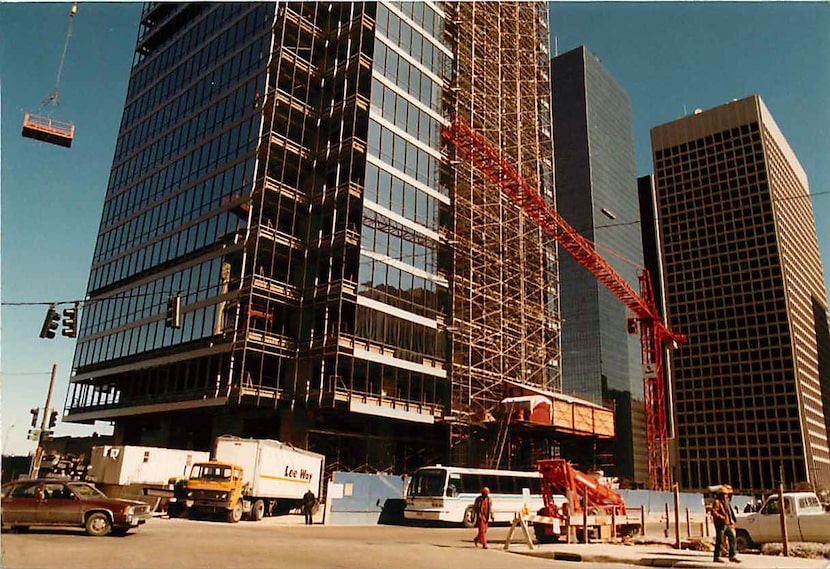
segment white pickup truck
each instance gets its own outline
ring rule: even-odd
[[[816,495],[811,492],[793,492],[784,494],[784,509],[789,541],[830,543],[830,513],[826,513]],[[736,522],[737,550],[741,551],[759,546],[766,543],[782,542],[779,497],[776,493],[767,498],[759,512],[738,515]]]

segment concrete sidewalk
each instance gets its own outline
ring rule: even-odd
[[[729,563],[713,563],[712,552],[689,550],[675,550],[672,546],[656,544],[652,545],[594,544],[552,544],[536,545],[532,551],[525,543],[513,541],[509,548],[509,552],[524,555],[563,561],[587,562],[607,564],[624,564],[654,567],[698,568],[733,567],[744,569],[830,569],[830,559],[816,559],[790,558],[753,554],[738,554],[741,564]]]

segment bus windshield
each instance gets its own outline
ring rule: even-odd
[[[442,469],[420,469],[413,477],[408,490],[409,495],[414,497],[419,496],[443,496],[446,479],[446,471]]]

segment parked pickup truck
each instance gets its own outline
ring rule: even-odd
[[[811,492],[793,492],[784,494],[784,508],[787,525],[788,541],[794,541],[830,543],[830,513],[826,513],[816,495]],[[779,499],[778,495],[771,495],[766,500],[758,512],[738,515],[736,522],[737,550],[741,551],[772,542],[782,542]]]

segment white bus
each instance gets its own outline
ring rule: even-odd
[[[496,522],[511,522],[515,513],[520,511],[526,506],[528,511],[534,514],[544,506],[541,491],[541,475],[537,472],[529,472],[468,468],[436,465],[418,469],[413,476],[406,491],[405,519],[414,520],[462,523],[467,527],[473,527],[473,503],[483,487],[488,487],[493,504],[493,511]],[[529,497],[525,498],[525,489],[529,490]],[[560,502],[566,502],[563,495]]]

